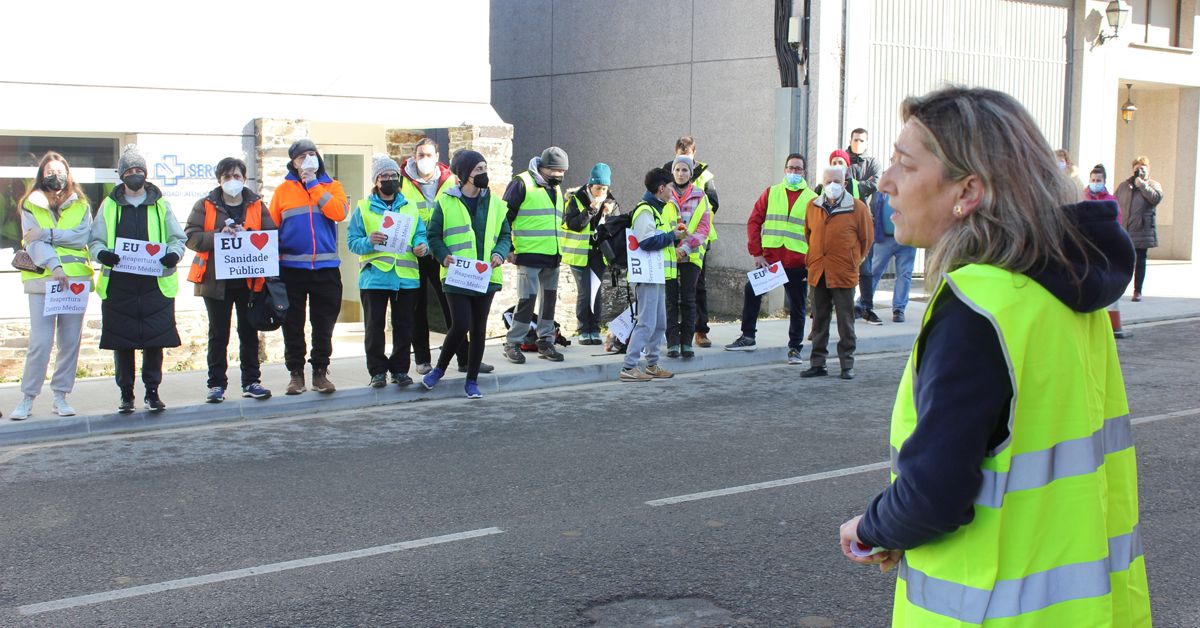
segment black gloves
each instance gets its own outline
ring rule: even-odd
[[[160,260],[161,264],[166,268],[175,268],[180,259],[179,255],[173,252],[171,252],[164,255]]]
[[[97,255],[97,260],[103,265],[111,267],[119,264],[120,258],[117,254],[109,250],[102,250]]]

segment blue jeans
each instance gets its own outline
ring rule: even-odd
[[[908,303],[916,252],[914,247],[900,244],[891,236],[885,236],[883,242],[877,242],[874,246],[872,261],[872,278],[873,286],[877,286],[891,258],[895,257],[896,265],[896,277],[892,303],[893,310],[904,311]],[[867,309],[873,309],[873,303],[866,302],[861,305]]]

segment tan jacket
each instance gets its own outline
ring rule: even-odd
[[[823,196],[817,198],[808,205],[806,212],[805,235],[809,248],[806,259],[809,285],[816,286],[823,275],[828,288],[855,288],[859,281],[859,268],[873,241],[873,221],[869,208],[861,201],[856,199],[848,192],[843,195],[838,206],[831,211],[826,209],[821,203]]]

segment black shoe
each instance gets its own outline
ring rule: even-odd
[[[379,373],[372,376],[369,382],[369,386],[376,389],[383,388],[387,385],[387,375],[384,373]]]
[[[681,357],[684,359],[689,359],[694,358],[695,354],[693,350],[689,349],[685,349],[680,352]]]
[[[505,343],[503,350],[506,359],[515,364],[525,364],[525,358],[518,344]]]
[[[827,376],[828,372],[826,368],[822,366],[813,366],[799,373],[801,378],[808,378],[822,376]]]
[[[145,407],[150,412],[155,413],[160,412],[166,409],[166,405],[162,401],[156,391],[148,391],[144,399]]]
[[[413,380],[407,373],[391,373],[391,383],[404,387],[413,384]]]
[[[680,357],[680,351],[677,349],[671,349],[666,354],[668,358],[676,359]]]
[[[495,370],[495,366],[485,363],[481,362],[479,366],[478,372],[481,374],[490,373]],[[466,373],[468,370],[467,365],[463,364],[459,364],[457,368],[458,372],[462,373]]]
[[[875,313],[872,309],[866,309],[862,314],[862,318],[866,323],[874,325],[882,325],[882,321]]]
[[[129,414],[134,412],[134,397],[131,393],[127,395],[123,394],[118,408],[118,414]]]
[[[840,378],[844,380],[851,380],[855,378],[854,372],[852,368],[848,368],[841,370]]]
[[[556,350],[553,343],[538,341],[537,345],[539,358],[546,359],[553,362],[560,362],[564,360],[564,356]]]
[[[893,322],[897,323],[901,323],[905,322],[905,314],[903,310],[895,309],[893,312]]]

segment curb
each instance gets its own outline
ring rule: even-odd
[[[329,395],[308,392],[295,396],[278,395],[269,400],[231,399],[219,404],[197,404],[172,407],[155,416],[142,409],[127,415],[109,413],[98,415],[37,419],[26,422],[10,422],[0,429],[0,447],[80,438],[99,435],[135,433],[217,423],[231,423],[286,416],[396,406],[423,401],[459,398],[466,402],[461,387],[464,377],[453,372],[432,391],[424,391],[418,383],[402,389],[392,385],[380,390],[367,387],[345,389]],[[479,386],[485,394],[519,392],[617,381],[622,364],[615,353],[608,362],[576,365],[567,364],[548,370],[480,375]],[[705,372],[786,363],[787,347],[771,347],[748,351],[700,350],[694,359],[663,361],[676,373]],[[911,349],[912,338],[907,335],[860,339],[859,355]]]

